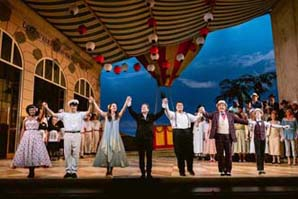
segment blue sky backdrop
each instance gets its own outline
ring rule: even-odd
[[[207,111],[215,111],[215,99],[220,93],[219,82],[225,78],[234,79],[245,74],[261,74],[267,72],[275,71],[274,49],[270,16],[266,15],[237,26],[213,32],[209,34],[205,44],[200,52],[176,80],[171,88],[159,88],[154,78],[143,68],[139,72],[135,72],[132,65],[138,61],[134,58],[121,61],[113,64],[113,66],[125,63],[129,63],[129,70],[118,75],[112,72],[108,73],[103,70],[101,74],[101,105],[102,109],[106,110],[109,103],[116,102],[121,109],[126,96],[132,96],[133,100],[133,108],[139,112],[142,103],[148,103],[152,112],[160,110],[161,105],[160,92],[161,90],[169,96],[170,102],[183,101],[186,112],[194,113],[198,104],[204,104]],[[121,121],[120,127],[122,132],[132,135],[134,135],[136,126],[135,122],[127,111]],[[276,82],[271,90],[262,97],[264,100],[271,93],[277,94]],[[163,117],[156,123],[161,124],[170,124],[166,117]]]

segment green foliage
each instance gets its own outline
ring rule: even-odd
[[[266,73],[254,76],[252,75],[245,75],[241,76],[237,79],[225,79],[220,82],[219,85],[221,89],[221,94],[215,98],[218,100],[223,99],[229,102],[230,102],[235,99],[237,99],[240,105],[243,105],[245,101],[246,102],[250,100],[250,94],[254,92],[261,94],[269,90],[270,86],[271,88],[273,84],[273,82],[276,78],[276,73],[274,72],[270,72]]]

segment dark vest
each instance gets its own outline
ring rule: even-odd
[[[266,129],[264,121],[260,121],[262,122],[257,122],[254,129],[254,139],[261,140],[265,140],[266,136]]]

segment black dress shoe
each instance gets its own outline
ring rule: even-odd
[[[71,177],[75,179],[78,178],[78,177],[76,173],[72,173],[71,176]]]
[[[180,174],[179,172],[180,176],[186,176],[185,172],[180,172]]]
[[[147,174],[147,179],[153,179],[153,176],[151,174]]]
[[[35,174],[34,176],[34,173],[29,173],[30,174],[26,177],[28,178],[34,178]]]
[[[140,179],[145,179],[146,178],[145,174],[142,174],[140,177]]]
[[[225,176],[225,173],[224,172],[220,172],[220,176]]]
[[[230,172],[226,172],[225,175],[226,176],[231,176],[231,173]]]
[[[71,178],[72,176],[72,174],[70,173],[66,173],[64,176],[64,178]]]
[[[189,171],[188,171],[191,176],[195,176],[195,174],[193,170]]]

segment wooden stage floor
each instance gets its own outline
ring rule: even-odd
[[[175,177],[179,177],[175,156],[170,152],[159,151],[161,152],[154,152],[153,163],[153,170],[152,172],[153,176],[161,178]],[[285,163],[279,165],[277,164],[266,163],[265,166],[266,175],[262,175],[261,177],[298,177],[298,165],[293,165],[289,166]],[[79,160],[79,170],[78,174],[79,178],[105,178],[106,168],[96,168],[92,166],[94,158],[95,157],[91,156]],[[187,176],[185,177],[198,178],[209,178],[218,177],[217,162],[212,162],[194,159],[194,170],[196,174],[195,176]],[[134,178],[140,176],[138,165],[138,157],[136,152],[127,152],[129,163],[129,167],[125,168],[115,168],[113,172],[115,178],[125,178],[130,177]],[[60,159],[59,161],[52,161],[53,166],[50,168],[40,168],[36,169],[36,178],[49,179],[58,178],[62,178],[64,174],[64,160]],[[29,170],[20,168],[16,169],[10,169],[11,160],[0,160],[0,179],[21,179],[26,178],[28,171]],[[232,178],[243,177],[259,177],[259,176],[256,170],[256,166],[254,162],[233,162]]]
[[[0,198],[63,198],[120,198],[182,198],[240,198],[268,198],[272,199],[277,198],[296,198],[298,191],[298,166],[289,166],[285,163],[280,165],[273,165],[270,163],[266,163],[265,168],[267,174],[260,176],[257,173],[255,163],[251,162],[240,163],[238,162],[233,162],[233,169],[231,177],[220,177],[217,170],[217,162],[202,161],[194,160],[194,166],[195,176],[180,177],[178,171],[176,164],[176,159],[171,151],[154,152],[153,172],[154,180],[142,180],[139,178],[140,174],[138,167],[138,157],[136,152],[127,152],[130,166],[126,168],[114,168],[114,178],[105,178],[105,168],[96,168],[92,167],[94,157],[88,157],[80,160],[79,172],[78,173],[79,179],[74,179],[64,180],[64,160],[53,161],[53,167],[45,169],[43,168],[36,169],[36,179],[27,179],[28,169],[10,169],[11,160],[0,160]]]

